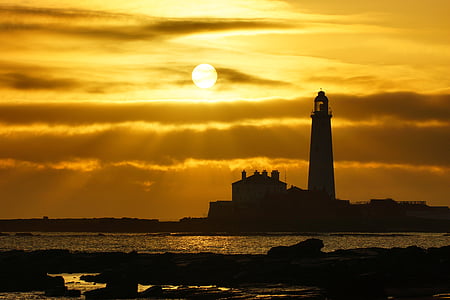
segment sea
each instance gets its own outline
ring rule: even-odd
[[[29,251],[51,249],[67,249],[71,251],[96,252],[130,252],[135,251],[139,253],[188,253],[209,252],[225,254],[265,254],[271,247],[283,245],[289,246],[309,238],[317,238],[323,240],[325,246],[322,250],[326,252],[342,249],[377,247],[387,248],[398,247],[417,246],[425,248],[446,246],[450,244],[450,234],[444,233],[399,232],[387,233],[362,233],[358,232],[332,233],[269,233],[235,234],[231,235],[225,234],[165,233],[137,234],[133,233],[66,233],[28,232],[26,233],[3,233],[0,237],[0,251],[17,250]],[[84,291],[101,287],[101,285],[96,285],[80,280],[81,274],[57,274],[63,276],[69,288]],[[49,299],[57,299],[44,296],[43,292],[34,292],[30,293],[0,293],[0,299],[14,300]],[[148,287],[139,286],[140,291]],[[165,288],[178,288],[170,286]],[[82,295],[79,299],[85,299]]]

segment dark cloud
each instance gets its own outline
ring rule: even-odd
[[[393,81],[388,78],[383,78],[375,76],[367,75],[360,75],[358,76],[343,77],[341,76],[313,76],[306,78],[306,81],[323,84],[325,87],[328,83],[330,84],[334,84],[337,82],[345,86],[369,86],[373,89],[382,90],[391,89],[395,89],[398,85],[398,81]]]
[[[0,136],[0,158],[10,158],[28,161],[54,161],[69,160],[73,158],[96,159],[103,161],[141,160],[161,164],[170,164],[190,158],[203,159],[229,159],[262,156],[278,158],[308,159],[310,126],[309,122],[303,125],[292,125],[280,122],[284,118],[308,118],[313,103],[311,99],[256,101],[243,101],[219,103],[163,102],[133,103],[0,104],[0,123],[11,126],[11,133]],[[393,93],[367,96],[328,95],[335,112],[333,122],[379,120],[375,126],[367,126],[357,123],[346,126],[336,126],[333,131],[336,161],[377,162],[450,166],[448,152],[450,148],[449,129],[450,95],[423,95],[408,93]],[[142,129],[138,126],[107,126],[119,123],[140,121],[170,125],[199,124],[210,122],[233,122],[233,126],[225,129],[205,128],[201,131],[182,127],[177,130],[159,131],[158,126],[151,130]],[[48,124],[51,129],[24,132],[14,131],[14,125],[28,125],[31,130],[34,123]],[[279,119],[280,123],[245,125],[244,119]],[[51,126],[60,124],[72,126],[75,133],[53,132]],[[438,126],[413,126],[415,122],[429,121],[436,120],[443,123]],[[84,125],[96,126],[97,123],[107,125],[95,131],[82,131]]]
[[[20,17],[25,18],[42,17],[46,18],[67,19],[78,19],[101,18],[107,19],[116,18],[125,18],[130,17],[130,15],[117,13],[90,10],[62,8],[30,7],[32,6],[4,5],[0,5],[0,15],[4,18],[13,18],[17,16]]]
[[[229,122],[245,119],[294,116],[299,117],[309,116],[311,102],[280,100],[259,102],[255,101],[219,103],[165,102],[131,103],[61,103],[41,104],[0,104],[0,122],[21,124],[40,122],[54,124],[76,124],[109,123],[133,121],[143,121],[167,123],[201,123],[211,121]]]
[[[148,16],[119,14],[97,11],[55,9],[14,6],[2,6],[0,10],[0,15],[6,16],[0,26],[5,31],[39,31],[100,39],[135,40],[161,38],[177,35],[183,35],[207,32],[214,32],[234,30],[248,30],[290,28],[290,25],[276,21],[269,21],[265,19],[231,19],[211,18],[165,19]],[[85,22],[72,22],[76,19],[81,19]]]
[[[0,103],[0,123],[26,124],[39,122],[53,124],[73,124],[112,123],[134,121],[142,121],[175,124],[183,123],[230,122],[248,119],[281,118],[308,118],[312,108],[313,100],[316,95],[312,93],[310,98],[301,98],[293,100],[279,99],[260,101],[242,101],[211,103],[174,102],[108,103],[58,103],[16,104]],[[444,122],[450,122],[450,95],[426,95],[410,93],[391,93],[360,96],[327,93],[336,121],[344,120],[351,121],[365,121],[378,120],[383,121],[389,118],[387,126],[396,126],[395,121],[421,121],[436,120]]]
[[[0,74],[0,86],[7,87],[20,90],[49,90],[47,89],[56,90],[65,90],[77,88],[80,86],[79,82],[75,80],[64,78],[49,78],[33,76],[23,73],[6,73],[4,74]]]
[[[340,128],[335,129],[333,133],[335,156],[336,160],[349,161],[396,163],[416,165],[432,165],[450,167],[450,157],[444,153],[449,153],[450,147],[450,139],[448,138],[449,126],[445,127],[426,128],[408,127],[394,128],[386,126],[387,127],[362,127]]]
[[[182,161],[189,158],[218,160],[244,158],[263,156],[271,158],[308,159],[310,125],[294,126],[233,126],[227,130],[207,129],[203,131],[187,130],[161,132],[134,130],[130,128],[109,128],[103,130],[72,135],[45,133],[34,134],[30,133],[2,135],[0,139],[0,158],[11,158],[19,160],[44,162],[70,160],[74,158],[95,159],[102,161],[145,161],[158,164],[169,165],[176,161]],[[448,127],[419,128],[415,127],[388,128],[382,127],[340,127],[333,130],[336,161],[350,161],[395,163],[444,166],[450,167]]]
[[[0,67],[5,72],[0,74],[0,87],[10,89],[28,91],[40,91],[44,90],[49,91],[76,91],[95,94],[114,92],[132,89],[135,89],[137,85],[134,83],[120,81],[108,82],[95,81],[93,80],[65,77],[61,77],[53,74],[58,74],[71,73],[59,68],[55,68],[40,66],[17,64],[4,64],[0,61]],[[154,83],[147,83],[146,87],[154,86]]]
[[[266,79],[258,76],[248,74],[234,69],[228,68],[217,68],[217,72],[219,73],[218,83],[219,85],[222,81],[230,83],[247,84],[259,85],[270,86],[283,86],[290,85],[289,83],[282,81]]]
[[[154,31],[162,33],[172,33],[176,34],[206,32],[237,30],[241,29],[250,30],[264,29],[273,28],[271,29],[288,28],[292,26],[282,23],[273,21],[269,21],[261,19],[229,19],[207,18],[203,18],[201,19],[167,19],[158,21],[148,26],[148,28]]]
[[[407,92],[399,92],[397,93],[384,93],[365,96],[347,95],[330,95],[330,102],[333,107],[337,117],[355,120],[363,120],[378,119],[384,117],[392,117],[395,125],[395,119],[417,121],[428,120],[438,120],[448,122],[450,121],[450,94],[436,95],[426,95]]]

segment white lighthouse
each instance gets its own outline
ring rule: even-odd
[[[312,120],[309,167],[308,188],[310,190],[324,191],[333,199],[335,199],[335,188],[334,175],[333,154],[332,145],[331,122],[332,115],[328,105],[328,99],[323,91],[319,91],[317,96],[314,101],[314,110],[311,115]]]

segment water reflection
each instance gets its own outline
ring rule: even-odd
[[[272,247],[282,245],[291,245],[308,238],[314,237],[322,239],[325,245],[324,251],[332,251],[338,249],[345,249],[367,247],[381,247],[385,248],[400,247],[406,247],[412,245],[416,245],[424,248],[445,246],[450,244],[450,236],[440,233],[397,233],[391,234],[336,233],[280,234],[236,235],[197,235],[175,234],[107,234],[100,235],[93,233],[33,233],[33,236],[17,236],[13,234],[0,237],[0,251],[17,249],[26,251],[46,249],[67,249],[73,251],[85,251],[89,252],[108,251],[115,251],[128,252],[135,251],[143,253],[161,253],[168,252],[183,253],[210,252],[228,254],[264,254]]]

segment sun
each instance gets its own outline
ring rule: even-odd
[[[212,65],[206,64],[201,64],[196,66],[192,72],[192,79],[194,83],[197,87],[205,89],[214,86],[217,80],[217,73],[215,69]]]

